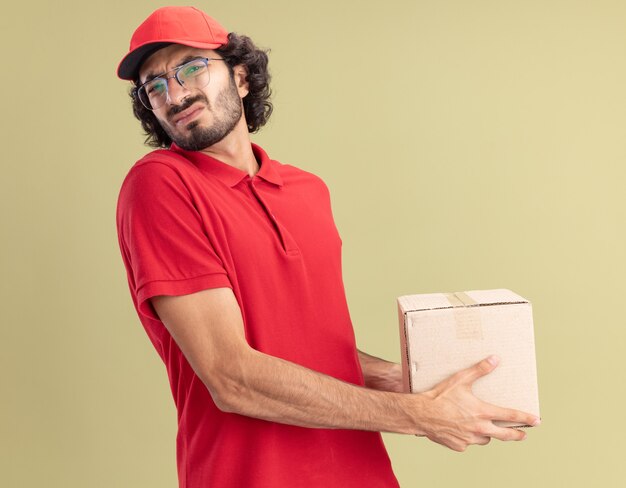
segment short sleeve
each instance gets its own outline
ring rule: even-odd
[[[116,217],[119,242],[128,272],[130,285],[134,290],[139,313],[155,320],[159,320],[148,298],[158,295],[183,295],[209,288],[232,287],[223,263],[216,253],[187,187],[177,172],[164,163],[150,162],[133,167],[122,184],[118,200]]]

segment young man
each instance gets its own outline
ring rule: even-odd
[[[117,211],[118,237],[132,298],[143,326],[166,366],[178,414],[177,458],[180,487],[398,487],[381,438],[380,431],[422,435],[459,452],[471,444],[487,444],[491,439],[520,440],[526,436],[521,430],[496,427],[491,420],[537,422],[531,415],[486,404],[471,394],[471,383],[497,366],[487,359],[451,377],[424,394],[401,394],[401,367],[357,351],[341,275],[341,239],[333,221],[329,191],[319,176],[271,159],[261,147],[251,142],[249,134],[264,125],[271,112],[267,57],[248,37],[229,33],[212,18],[192,7],[163,7],[154,12],[134,31],[129,52],[118,65],[118,77],[134,82],[131,91],[134,112],[148,134],[148,143],[158,148],[133,165],[121,186]]]

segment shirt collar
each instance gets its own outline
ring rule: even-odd
[[[246,171],[236,168],[202,152],[198,151],[188,151],[181,148],[172,141],[170,150],[180,154],[188,159],[197,166],[211,174],[228,186],[232,188],[248,175]],[[251,146],[254,154],[260,165],[260,169],[255,175],[275,185],[279,186],[283,186],[283,181],[279,173],[280,162],[270,159],[266,152],[258,145],[251,142]]]

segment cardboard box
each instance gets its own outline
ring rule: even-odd
[[[397,300],[403,363],[404,391],[416,393],[430,390],[437,384],[458,371],[471,366],[492,354],[500,356],[500,364],[490,373],[473,382],[473,394],[482,400],[503,407],[512,408],[540,416],[539,407],[532,311],[531,305],[527,300],[507,289],[498,289],[447,293],[438,293],[400,296]],[[497,425],[507,427],[531,427],[511,422],[493,421]]]

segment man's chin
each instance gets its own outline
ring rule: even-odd
[[[195,120],[181,127],[173,127],[167,132],[171,139],[175,140],[178,139],[191,138],[194,136],[190,132],[199,127],[201,121]]]
[[[199,126],[200,124],[201,123],[197,120],[195,120],[191,122],[184,128],[187,130],[192,130]]]
[[[183,128],[182,127],[180,132],[172,133],[168,133],[168,134],[174,143],[181,148],[187,150],[198,150],[196,149],[192,149],[196,147],[202,138],[202,134],[198,133],[199,129],[199,124],[197,121],[193,121]]]
[[[207,148],[221,141],[227,134],[204,133],[200,128],[195,133],[193,132],[187,137],[170,137],[177,146],[185,150],[192,151],[199,151]]]

